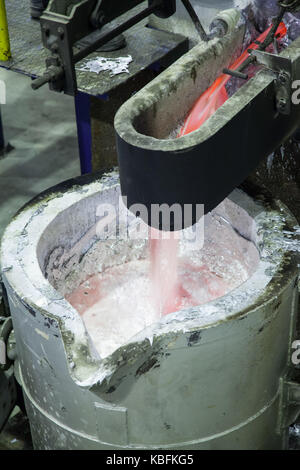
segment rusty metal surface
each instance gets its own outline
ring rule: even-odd
[[[89,59],[100,55],[104,57],[115,57],[131,55],[134,60],[129,66],[129,74],[124,73],[111,77],[108,71],[97,74],[93,72],[77,71],[78,87],[80,91],[96,96],[108,93],[132,77],[138,75],[140,71],[145,69],[156,62],[167,59],[171,62],[184,52],[187,47],[187,39],[179,35],[151,29],[139,24],[129,30],[125,33],[128,45],[120,51],[90,54]],[[45,70],[45,59],[50,53],[42,47],[41,34],[39,22],[30,18],[30,3],[19,0],[8,0],[6,4],[12,53],[12,59],[7,62],[0,61],[0,66],[35,78],[42,75]],[[173,57],[169,56],[173,53]]]

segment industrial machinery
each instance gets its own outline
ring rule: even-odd
[[[260,162],[299,128],[300,107],[292,102],[293,82],[300,78],[300,37],[279,54],[266,52],[285,13],[300,10],[300,1],[280,0],[278,14],[265,41],[250,56],[243,68],[233,72],[230,67],[243,48],[246,24],[234,8],[218,14],[209,31],[188,0],[181,1],[192,21],[193,27],[200,39],[189,51],[122,106],[115,117],[120,173],[113,170],[67,182],[39,196],[20,211],[6,230],[0,252],[1,270],[7,305],[0,332],[0,360],[7,371],[3,389],[15,402],[17,382],[23,391],[35,449],[287,449],[290,427],[300,414],[300,386],[293,358],[293,345],[297,337],[299,289],[299,238],[293,233],[297,222],[286,206],[261,189],[245,185],[236,189]],[[144,222],[166,231],[161,220],[155,225],[150,217],[152,204],[172,206],[179,203],[182,207],[182,228],[198,223],[196,209],[189,220],[184,215],[185,205],[204,204],[205,224],[209,231],[210,212],[232,228],[236,235],[251,245],[252,268],[247,271],[247,279],[236,288],[211,302],[178,311],[145,328],[104,358],[99,355],[79,313],[68,301],[68,295],[90,276],[106,267],[146,258],[146,243],[125,241],[118,235],[114,241],[99,239],[96,228],[100,218],[96,208],[102,203],[117,206],[122,194],[129,209],[142,205],[148,209]],[[48,82],[52,90],[73,95],[77,92],[75,63],[151,14],[150,26],[167,24],[176,12],[176,1],[150,0],[144,9],[141,1],[132,0],[114,5],[105,0],[51,1],[41,20],[44,46],[51,51],[45,74],[33,82],[34,90]],[[245,67],[252,64],[261,66],[260,72],[232,96],[199,130],[178,139],[176,131],[198,97],[222,72],[246,80]],[[122,15],[141,4],[141,10],[123,21]],[[78,42],[88,36],[88,42],[77,50]],[[113,20],[111,30],[101,30]],[[10,386],[13,369],[16,380]],[[177,230],[175,224],[167,230]]]
[[[263,157],[271,153],[297,130],[299,119],[299,107],[291,103],[292,85],[300,74],[300,57],[297,44],[291,46],[291,54],[285,51],[280,55],[265,53],[266,48],[273,43],[278,26],[287,12],[297,12],[300,8],[298,1],[282,0],[279,4],[279,12],[266,39],[241,67],[235,71],[229,70],[232,56],[224,55],[221,48],[231,47],[237,52],[241,46],[244,29],[235,16],[219,16],[212,24],[211,33],[207,34],[189,0],[183,0],[183,4],[192,19],[202,42],[179,62],[136,95],[123,106],[116,117],[116,125],[122,194],[127,198],[128,207],[143,203],[148,209],[147,223],[151,226],[151,204],[180,204],[183,208],[181,226],[193,225],[197,220],[195,206],[190,221],[184,215],[184,205],[204,204],[205,213],[214,208],[238,185],[247,177]],[[47,60],[47,70],[44,75],[33,82],[34,90],[49,81],[51,89],[75,95],[77,88],[76,83],[75,64],[96,49],[152,13],[161,18],[168,18],[176,12],[176,1],[164,0],[149,1],[148,7],[125,21],[120,20],[107,32],[101,33],[101,28],[143,1],[133,1],[111,6],[111,2],[86,0],[78,2],[52,0],[41,19],[44,46],[53,53]],[[212,79],[223,71],[234,76],[248,78],[241,72],[254,63],[265,65],[265,72],[248,84],[217,112],[210,122],[196,132],[177,141],[164,140],[171,129],[168,109],[171,102],[183,98],[181,110],[177,116],[177,124],[184,118],[195,100],[209,85]],[[212,67],[213,74],[202,72],[197,61],[197,55],[204,40],[206,52],[203,56]],[[100,27],[100,37],[91,36],[91,42],[75,53],[73,48],[79,40],[93,32]],[[154,126],[161,128],[158,134],[153,133]],[[157,124],[152,123],[154,113]],[[186,86],[190,91],[186,97]],[[194,83],[189,82],[192,75]],[[155,185],[150,183],[155,179]]]
[[[49,82],[52,89],[74,95],[77,91],[75,68],[75,64],[99,47],[105,44],[150,15],[154,14],[162,18],[168,18],[176,12],[176,0],[149,0],[147,8],[143,9],[138,13],[114,26],[108,31],[101,34],[101,28],[113,21],[140,4],[145,4],[144,0],[129,0],[125,2],[112,3],[106,0],[82,0],[78,1],[66,0],[62,1],[52,0],[41,18],[42,35],[44,46],[52,52],[52,56],[46,60],[47,70],[44,76],[34,81],[32,87],[36,89]],[[182,0],[194,23],[201,37],[207,40],[208,38],[189,0]],[[89,44],[74,53],[73,48],[80,40],[100,29],[99,37],[92,36]]]
[[[35,449],[103,449],[107,450],[170,449],[287,449],[289,426],[295,421],[300,410],[299,386],[293,377],[294,366],[292,361],[298,303],[298,255],[291,251],[286,233],[297,223],[285,207],[259,191],[237,190],[215,210],[215,215],[224,219],[251,244],[253,261],[247,281],[226,295],[206,304],[176,312],[147,327],[104,358],[99,356],[79,314],[66,298],[85,278],[106,266],[116,266],[133,259],[142,261],[147,255],[147,240],[111,240],[109,231],[106,240],[97,238],[97,207],[102,203],[118,206],[120,190],[117,171],[106,174],[81,177],[49,190],[21,210],[7,229],[2,243],[1,258],[2,274],[13,322],[18,355],[15,364],[15,375],[23,390]],[[204,225],[209,229],[209,216]]]
[[[256,168],[261,159],[272,153],[284,141],[294,134],[299,126],[300,110],[298,104],[292,103],[293,84],[300,76],[299,38],[278,56],[263,51],[272,43],[279,24],[287,10],[299,8],[299,2],[281,2],[280,10],[266,39],[237,71],[228,71],[228,62],[232,61],[232,55],[228,61],[227,47],[233,50],[239,42],[239,28],[224,37],[221,43],[210,41],[205,46],[205,52],[201,46],[196,47],[122,106],[115,118],[122,192],[127,198],[128,207],[143,203],[148,209],[146,222],[151,225],[151,204],[181,204],[183,217],[180,226],[193,225],[197,220],[195,207],[190,220],[184,218],[184,204],[203,204],[206,213],[215,207]],[[238,75],[253,62],[265,66],[255,79],[249,81],[224,104],[199,130],[178,139],[166,139],[186,116],[198,96],[206,90],[215,78],[223,72]],[[170,110],[179,100],[181,104],[174,123]],[[199,62],[199,52],[203,52],[203,62]]]

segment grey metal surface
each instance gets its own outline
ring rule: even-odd
[[[116,174],[106,179],[78,179],[74,186],[66,185],[49,192],[32,203],[18,215],[6,232],[1,250],[1,265],[12,312],[20,362],[19,376],[25,396],[35,448],[42,449],[277,449],[287,447],[287,433],[290,416],[290,405],[283,390],[288,386],[288,374],[291,368],[291,346],[295,333],[298,291],[298,257],[287,248],[279,250],[273,228],[272,219],[284,221],[283,227],[288,230],[296,221],[280,203],[269,200],[266,207],[238,191],[230,197],[255,220],[256,228],[249,229],[261,250],[261,266],[270,282],[262,289],[259,271],[242,286],[223,298],[210,303],[210,307],[229,311],[231,316],[225,320],[199,327],[199,317],[205,306],[174,314],[152,327],[104,360],[96,357],[78,314],[64,299],[60,290],[55,290],[42,273],[55,246],[61,245],[67,253],[82,236],[88,233],[95,222],[96,207],[109,196],[118,199]],[[231,223],[238,227],[242,222],[240,210],[231,216]],[[90,234],[80,249],[94,245]],[[256,280],[260,285],[253,298],[249,295]],[[70,280],[73,264],[62,274]],[[277,235],[281,240],[285,234],[279,230]],[[59,267],[59,256],[54,264]]]
[[[177,56],[183,53],[182,48],[186,46],[186,38],[166,32],[156,31],[141,24],[131,28],[126,34],[127,46],[120,51],[90,54],[89,59],[100,55],[104,57],[115,57],[131,55],[134,59],[129,68],[129,74],[125,73],[111,77],[109,72],[104,72],[99,75],[93,72],[77,71],[78,89],[91,95],[104,95],[140,72],[152,64],[165,58],[172,50]],[[29,2],[25,2],[21,0],[11,0],[6,3],[12,54],[12,60],[8,62],[0,62],[0,66],[18,72],[26,74],[33,78],[40,76],[45,72],[45,60],[50,52],[43,49],[42,45],[40,23],[31,19]]]

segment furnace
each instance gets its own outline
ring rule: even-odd
[[[124,94],[116,99],[113,86],[99,95],[102,103],[114,102],[107,123],[115,130],[118,165],[61,183],[36,197],[20,209],[6,229],[1,244],[0,259],[6,314],[1,320],[0,358],[13,404],[18,384],[23,393],[35,449],[160,450],[289,449],[289,433],[300,414],[300,389],[295,359],[299,302],[299,223],[284,203],[261,186],[252,184],[247,178],[267,156],[269,173],[274,153],[284,142],[298,139],[300,108],[292,93],[300,76],[300,1],[221,0],[217,1],[130,0],[111,6],[110,0],[51,1],[41,17],[42,40],[46,50],[46,68],[33,76],[35,90],[48,83],[51,90],[75,96],[77,116],[83,113],[79,135],[87,130],[86,109],[79,105],[83,77],[100,69],[81,61],[100,49],[127,46],[123,34],[140,22],[146,38],[150,30],[175,43],[171,46],[160,45],[159,61],[149,60],[153,80],[130,71],[141,52],[135,43],[135,56],[97,58],[99,68],[124,65],[120,72],[130,75],[130,83],[120,79]],[[212,111],[186,133],[185,125],[199,97],[205,101],[216,81],[223,87]],[[82,169],[91,168],[85,159],[92,152],[85,134],[80,143]],[[163,209],[169,209],[169,220],[164,220]],[[135,85],[137,77],[147,86]],[[114,151],[113,139],[108,138],[110,148]],[[154,207],[160,215],[152,218]]]
[[[86,177],[53,189],[28,205],[17,215],[6,231],[1,248],[1,265],[14,325],[18,351],[17,377],[23,389],[35,447],[41,449],[141,449],[174,449],[283,448],[287,447],[288,427],[296,418],[291,411],[297,399],[297,386],[290,380],[289,371],[292,366],[291,340],[295,334],[298,288],[298,254],[291,250],[287,233],[293,230],[296,221],[283,205],[260,192],[237,190],[214,211],[213,215],[232,230],[240,246],[245,275],[234,289],[207,303],[180,309],[161,318],[149,318],[119,344],[107,345],[109,331],[97,341],[81,313],[66,300],[71,292],[96,273],[145,258],[145,242],[97,238],[97,208],[102,202],[118,205],[120,189],[117,173],[110,173],[98,178]],[[128,290],[122,313],[130,318],[133,298],[138,293]],[[114,319],[115,312],[106,311],[106,316]],[[205,224],[209,235],[210,223],[208,219]]]

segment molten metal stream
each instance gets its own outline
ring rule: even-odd
[[[176,232],[168,233],[149,228],[149,256],[106,268],[101,272],[89,278],[76,289],[67,298],[83,317],[86,326],[101,356],[105,357],[147,326],[157,321],[160,317],[186,308],[203,304],[224,295],[245,281],[253,268],[258,255],[253,253],[254,247],[248,242],[236,234],[230,224],[225,224],[211,216],[212,222],[208,228],[203,249],[199,247],[193,251],[183,251],[179,240],[183,234]],[[178,136],[183,136],[198,129],[229,97],[225,86],[231,77],[223,74],[214,83],[196,102]],[[250,56],[246,50],[232,65],[231,69],[238,69]],[[288,33],[285,24],[281,23],[277,32],[277,38],[282,38]],[[258,37],[258,42],[263,42],[271,28]],[[257,49],[260,45],[253,43],[249,48]]]
[[[158,233],[157,230],[151,229],[150,234],[151,272],[152,289],[156,307],[161,316],[178,310],[183,303],[183,299],[188,300],[191,305],[193,305],[193,300],[185,290],[178,280],[178,239],[171,233],[166,233],[167,239],[163,239],[163,235]],[[231,77],[223,73],[200,97],[195,104],[185,122],[178,136],[179,137],[190,133],[196,130],[226,102],[229,97],[226,89],[226,85]],[[232,70],[237,70],[250,56],[248,49],[231,65]],[[256,42],[252,43],[249,49],[258,49],[259,45],[266,39],[272,27],[271,25],[266,31],[257,38]],[[284,23],[281,23],[276,34],[277,39],[283,38],[287,33],[287,29]],[[207,279],[207,289],[210,288],[209,283],[212,279]],[[221,295],[221,291],[215,293],[216,296]]]
[[[152,295],[155,307],[160,316],[166,315],[181,309],[185,300],[190,305],[196,305],[191,295],[184,288],[178,278],[179,241],[176,232],[167,232],[163,233],[151,227],[150,234],[150,250],[151,272]]]
[[[150,247],[147,241],[142,241],[143,248],[141,253],[141,240],[129,247],[121,239],[119,244],[112,240],[111,246],[99,242],[97,249],[117,253],[113,265],[100,263],[98,272],[89,277],[65,297],[81,315],[96,348],[102,357],[106,357],[122,345],[127,343],[132,337],[159,320],[161,316],[188,308],[205,304],[228,293],[243,283],[256,269],[259,259],[259,254],[253,243],[240,236],[228,222],[216,214],[206,215],[205,224],[205,239],[202,247],[202,239],[192,243],[190,237],[185,238],[182,233],[171,234],[171,239],[165,239],[166,234],[152,229]],[[224,311],[218,313],[222,319]],[[180,240],[175,238],[180,234]]]

